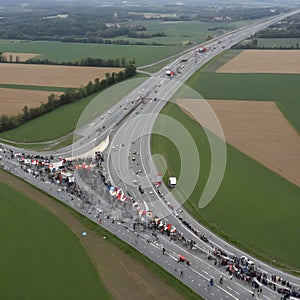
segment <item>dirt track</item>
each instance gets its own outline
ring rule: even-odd
[[[16,62],[16,57],[18,57],[18,61],[23,62],[34,57],[41,55],[42,54],[34,53],[27,53],[9,52],[5,52],[1,54],[3,55],[1,56],[6,57],[7,62],[8,61],[10,61],[10,57],[11,57],[13,62]]]
[[[216,72],[221,73],[291,73],[300,74],[300,50],[244,50],[231,60],[216,70]]]
[[[22,112],[25,105],[29,108],[32,108],[40,106],[41,102],[47,103],[48,97],[52,92],[57,95],[61,94],[58,92],[43,91],[33,90],[13,89],[5,88],[0,88],[0,114],[5,114],[9,116],[15,115]]]
[[[300,138],[297,132],[289,123],[284,116],[279,110],[274,102],[268,101],[243,101],[221,100],[209,100],[208,102],[220,120],[224,133],[227,142],[246,154],[300,187]],[[196,115],[201,113],[199,110],[199,100],[178,100],[179,105],[191,116],[191,112]]]
[[[179,300],[184,299],[178,292],[171,288],[155,275],[148,270],[145,266],[137,262],[129,256],[106,240],[102,239],[82,224],[70,213],[62,206],[57,203],[51,198],[42,193],[20,180],[0,170],[0,181],[7,183],[22,193],[27,195],[34,200],[46,208],[59,218],[73,231],[87,251],[96,267],[101,279],[115,299],[127,300],[149,300],[162,300],[166,299],[175,300]],[[82,237],[81,232],[85,231],[89,234],[85,237]]]
[[[93,81],[97,78],[101,79],[105,78],[105,73],[119,72],[123,68],[111,68],[89,67],[66,66],[44,65],[18,64],[2,63],[4,64],[0,64],[0,83],[5,84],[34,85],[38,86],[69,87],[78,88],[82,85],[86,85],[89,81]]]

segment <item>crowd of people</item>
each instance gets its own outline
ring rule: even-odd
[[[104,157],[101,152],[96,152],[94,158],[84,159],[79,159],[70,161],[62,158],[55,162],[54,157],[21,153],[16,153],[9,149],[1,148],[7,159],[17,160],[21,169],[42,181],[50,183],[50,192],[54,185],[59,190],[67,193],[70,200],[76,199],[81,201],[81,209],[85,209],[85,212],[92,213],[99,211],[95,206],[103,208],[106,205],[110,210],[110,212],[118,210],[118,214],[114,215],[113,219],[119,219],[133,225],[133,230],[138,225],[142,225],[144,230],[151,230],[156,239],[158,234],[166,235],[173,241],[180,244],[187,249],[195,254],[205,254],[208,260],[213,261],[216,266],[223,268],[229,273],[230,279],[235,278],[250,284],[255,289],[262,292],[262,285],[271,288],[281,294],[283,299],[287,299],[291,296],[296,298],[300,298],[300,288],[295,286],[283,278],[275,275],[264,272],[245,256],[238,257],[227,252],[213,243],[180,215],[176,214],[181,223],[202,241],[204,245],[197,244],[195,238],[185,237],[178,229],[174,229],[168,222],[161,219],[153,213],[150,218],[146,218],[141,221],[140,211],[133,209],[136,208],[134,198],[127,196],[128,201],[119,201],[116,196],[112,196],[106,188],[111,184],[105,174],[105,170],[103,166]],[[186,259],[183,261],[190,267],[190,261]],[[100,224],[101,222],[101,216],[96,214]],[[77,181],[78,178],[83,181],[79,185]],[[162,254],[165,254],[165,247]],[[220,283],[223,284],[223,277]]]

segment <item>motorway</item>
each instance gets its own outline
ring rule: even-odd
[[[161,216],[165,216],[166,222],[172,224],[182,232],[185,236],[189,236],[199,244],[203,243],[200,239],[185,227],[181,223],[174,214],[180,206],[166,187],[162,186],[160,189],[164,196],[162,200],[153,186],[153,180],[157,171],[151,158],[150,137],[155,120],[156,115],[178,89],[193,73],[219,53],[258,31],[271,23],[276,20],[272,20],[266,23],[257,25],[250,26],[245,30],[229,34],[223,37],[219,37],[218,41],[214,41],[207,44],[206,47],[210,47],[214,51],[209,51],[196,58],[193,52],[183,55],[169,65],[167,69],[174,70],[179,68],[182,63],[183,58],[188,60],[183,69],[181,74],[177,75],[176,80],[165,77],[165,69],[160,71],[154,75],[160,88],[150,92],[147,96],[149,100],[139,112],[139,117],[133,115],[131,120],[127,120],[125,124],[119,128],[112,141],[110,149],[115,145],[124,145],[117,149],[109,150],[109,157],[107,169],[109,170],[111,179],[118,180],[116,183],[121,184],[124,190],[129,190],[135,199],[141,199],[145,204],[145,208],[155,212],[159,212]],[[210,241],[228,253],[234,254],[239,256],[248,255],[227,243],[210,232],[200,225],[184,211],[179,214],[191,223],[195,229],[209,237]],[[267,273],[271,274],[275,273],[295,284],[299,284],[299,279],[280,272],[252,257],[250,259],[258,266]],[[248,291],[244,289],[238,284],[233,290],[239,293],[238,299],[247,299]],[[266,291],[263,297],[272,299],[275,296],[273,291]],[[143,187],[145,192],[142,196],[133,182]],[[133,163],[130,159],[135,151],[140,153]],[[212,269],[209,275],[218,278],[217,274]],[[148,88],[153,86],[153,82],[151,82]],[[220,299],[213,295],[212,299]],[[156,97],[159,101],[153,101]],[[205,270],[205,264],[201,267]],[[240,295],[244,292],[243,296]]]
[[[267,286],[263,286],[263,292],[252,295],[253,291],[251,285],[235,278],[231,279],[224,268],[207,259],[214,248],[222,249],[227,255],[246,256],[266,274],[275,274],[289,281],[293,286],[300,287],[300,282],[298,278],[274,268],[252,257],[218,237],[201,225],[185,212],[177,201],[163,184],[157,189],[153,185],[158,172],[151,156],[150,138],[158,113],[188,78],[206,63],[221,52],[258,31],[291,15],[300,11],[298,10],[263,21],[221,36],[208,42],[203,46],[212,49],[204,53],[194,53],[200,46],[194,47],[177,58],[165,68],[156,73],[105,113],[76,130],[76,134],[84,137],[76,141],[73,145],[57,151],[55,157],[78,157],[92,149],[109,135],[110,139],[109,147],[105,150],[104,171],[111,182],[133,196],[144,209],[152,211],[166,222],[171,224],[187,238],[194,241],[196,246],[193,250],[182,246],[181,244],[170,240],[169,236],[161,235],[155,240],[149,231],[133,231],[130,226],[125,226],[120,222],[111,222],[107,219],[103,219],[102,226],[111,231],[125,241],[132,245],[144,254],[173,274],[206,299],[272,299],[280,299],[280,294]],[[71,202],[66,194],[53,190],[49,191],[49,184],[36,180],[17,169],[17,165],[13,161],[5,160],[6,168],[31,182],[36,181],[36,185],[75,208],[97,222],[96,217],[80,210],[79,199],[77,204]],[[181,223],[184,218],[194,229],[209,238],[209,244],[204,241],[189,228]],[[191,267],[177,262],[179,253],[190,259]],[[166,76],[166,70],[180,70],[173,78]],[[223,285],[217,282],[221,274],[224,279]],[[215,285],[209,288],[208,283],[212,277]],[[143,189],[144,193],[140,193],[138,189],[139,184]],[[166,248],[166,253],[162,254],[162,248]]]

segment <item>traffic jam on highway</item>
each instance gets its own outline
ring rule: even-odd
[[[45,156],[37,154],[30,154],[15,152],[9,148],[1,147],[1,167],[19,176],[24,177],[23,173],[27,173],[25,179],[40,188],[40,185],[35,183],[39,181],[47,186],[48,193],[55,196],[86,215],[94,221],[103,226],[103,220],[110,220],[112,224],[116,223],[122,224],[137,236],[132,244],[136,247],[139,239],[143,239],[148,243],[157,243],[163,237],[183,249],[177,253],[177,268],[179,277],[183,277],[183,269],[178,266],[184,264],[186,268],[193,268],[190,258],[185,253],[205,259],[221,271],[217,283],[222,286],[224,278],[222,272],[228,275],[229,280],[238,280],[249,285],[253,291],[253,294],[262,295],[264,286],[278,292],[284,300],[290,297],[300,298],[300,288],[295,286],[286,280],[274,274],[266,274],[259,266],[255,266],[253,262],[245,256],[239,257],[228,253],[213,243],[203,234],[197,230],[186,220],[180,214],[181,210],[173,211],[173,213],[190,232],[190,236],[185,236],[164,218],[160,218],[158,213],[146,210],[140,207],[138,202],[133,199],[132,195],[123,192],[121,188],[113,186],[106,177],[103,164],[105,155],[97,151],[93,157],[71,161],[61,158],[56,161],[52,156]],[[160,190],[161,181],[155,181],[153,187],[163,200],[164,196]],[[164,256],[169,255],[167,246],[161,244],[160,248]],[[210,279],[209,286],[215,285],[216,278]],[[203,243],[196,243],[194,236],[199,237]],[[142,186],[136,186],[139,192],[144,193]],[[82,181],[79,186],[77,181],[78,177]]]

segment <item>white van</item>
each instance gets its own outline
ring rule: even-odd
[[[176,186],[177,182],[177,181],[176,177],[169,177],[168,184],[168,185],[170,188],[174,188]]]

